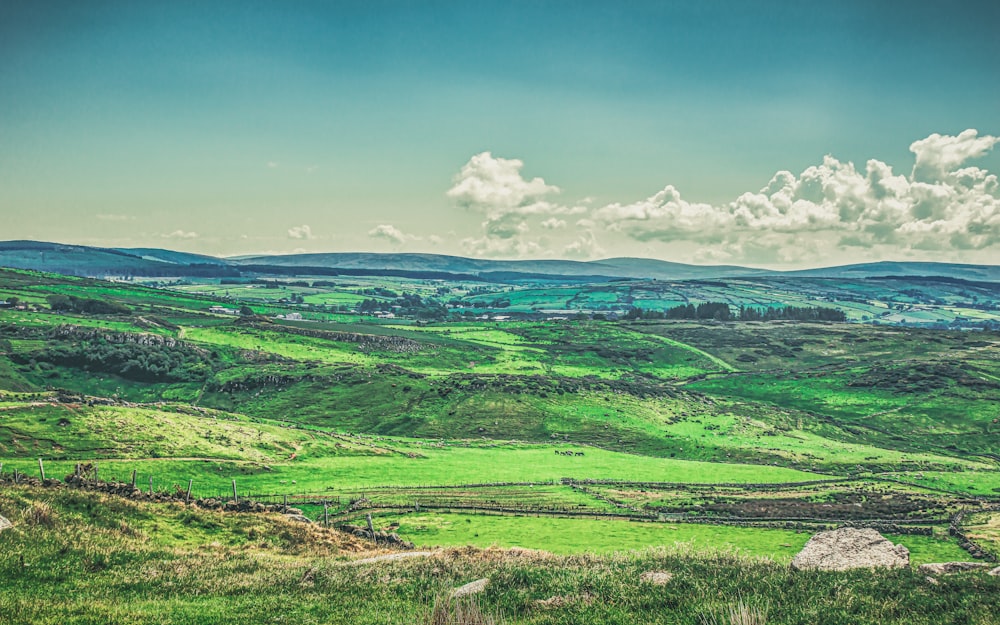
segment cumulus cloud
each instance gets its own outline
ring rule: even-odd
[[[486,152],[473,157],[457,177],[448,195],[464,206],[484,212],[483,237],[466,240],[466,250],[491,255],[523,255],[536,253],[543,247],[532,236],[531,223],[555,234],[567,226],[563,216],[575,214],[576,239],[563,242],[565,255],[590,258],[601,252],[595,232],[604,237],[622,237],[641,242],[696,244],[695,256],[702,261],[743,261],[785,263],[808,261],[810,255],[848,249],[883,250],[892,255],[907,255],[916,250],[957,252],[988,249],[1000,244],[1000,186],[996,175],[967,163],[986,154],[1000,139],[971,129],[954,136],[934,134],[909,146],[916,159],[910,175],[896,174],[891,166],[873,158],[860,167],[831,156],[797,174],[779,170],[761,190],[745,192],[730,202],[721,204],[688,201],[673,184],[642,200],[594,206],[567,206],[550,199],[560,190],[539,177],[528,180],[521,176],[521,160],[496,158]]]
[[[389,224],[382,224],[377,226],[368,232],[368,237],[379,239],[383,239],[395,244],[402,244],[408,241],[415,240],[419,240],[420,237],[403,232],[394,226]]]
[[[544,251],[539,242],[521,238],[510,238],[502,239],[488,236],[464,238],[461,242],[464,252],[472,257],[512,258],[542,255]]]
[[[542,198],[560,192],[559,188],[548,184],[541,178],[537,177],[527,180],[521,176],[522,160],[495,157],[489,152],[483,152],[472,157],[455,178],[454,186],[447,191],[447,195],[457,201],[460,205],[484,211],[488,214],[513,212],[520,213],[546,212],[549,204]]]
[[[912,179],[923,181],[940,181],[966,161],[985,155],[996,143],[1000,142],[1000,138],[988,135],[980,137],[976,129],[968,129],[955,136],[942,135],[935,133],[922,140],[915,141],[909,148],[916,156]]]
[[[289,238],[309,240],[314,238],[314,236],[309,225],[304,224],[302,225],[289,228],[287,232]]]
[[[159,235],[163,238],[174,239],[195,239],[199,237],[198,233],[190,231],[186,231],[179,229],[169,233]]]
[[[572,258],[585,259],[589,260],[604,254],[604,250],[599,245],[593,232],[589,231],[584,231],[577,239],[565,246],[563,251],[565,256]]]
[[[777,172],[765,187],[756,192],[746,192],[728,204],[718,205],[686,201],[673,185],[640,202],[607,205],[596,210],[593,217],[608,228],[640,241],[690,241],[719,246],[714,252],[716,257],[751,258],[760,262],[793,262],[802,250],[802,242],[832,235],[840,247],[873,247],[886,244],[900,250],[915,249],[981,250],[1000,243],[1000,197],[996,175],[975,167],[961,167],[969,159],[984,155],[1000,139],[968,130],[955,137],[933,135],[910,146],[917,158],[911,177],[895,174],[889,164],[870,159],[863,169],[829,156],[797,175],[787,171]]]
[[[565,227],[565,222],[552,216],[582,213],[586,208],[555,203],[551,198],[560,193],[560,189],[539,177],[527,179],[521,174],[524,164],[521,160],[495,157],[489,152],[483,152],[472,157],[461,169],[447,193],[460,206],[484,215],[485,219],[482,223],[482,237],[472,237],[464,240],[463,245],[469,253],[488,256],[515,256],[536,255],[543,250],[537,240],[529,245],[526,241],[531,229],[529,221],[543,219],[541,226],[549,230]]]

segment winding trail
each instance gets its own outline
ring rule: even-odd
[[[691,345],[663,336],[650,333],[642,333],[651,338],[657,339],[664,343],[693,353],[709,360],[727,372],[736,372],[738,369],[724,360],[705,351]]]

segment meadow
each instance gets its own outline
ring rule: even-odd
[[[1000,334],[858,323],[682,321],[586,318],[471,319],[462,309],[500,297],[511,299],[501,310],[619,306],[624,285],[508,287],[489,293],[482,285],[368,276],[343,285],[140,285],[0,269],[0,291],[23,305],[0,309],[0,478],[37,477],[41,458],[48,477],[66,477],[82,464],[90,476],[164,493],[184,493],[190,482],[194,497],[239,497],[274,503],[288,497],[315,521],[324,518],[324,503],[333,525],[361,521],[370,513],[378,525],[422,546],[488,550],[457,558],[455,567],[500,566],[501,571],[534,580],[513,596],[486,595],[489,607],[515,614],[516,622],[565,622],[569,614],[586,614],[587,622],[620,622],[621,614],[584,601],[558,612],[531,607],[548,580],[583,557],[567,585],[595,595],[635,603],[638,591],[614,586],[625,569],[672,565],[708,582],[715,568],[766,583],[796,585],[782,571],[789,559],[815,531],[849,523],[874,526],[911,550],[914,563],[972,558],[948,526],[959,524],[987,556],[996,551],[994,511],[1000,506]],[[112,517],[134,529],[136,536],[156,536],[150,550],[129,542],[127,556],[93,555],[118,538],[112,523],[79,557],[119,593],[153,594],[119,614],[75,570],[63,570],[60,584],[84,583],[97,611],[121,622],[138,621],[166,605],[192,622],[212,615],[221,620],[222,585],[235,582],[220,553],[254,569],[331,571],[317,587],[365,595],[366,607],[340,605],[342,613],[377,622],[421,618],[445,577],[420,563],[390,565],[407,569],[420,589],[389,597],[394,585],[361,591],[314,553],[330,557],[351,539],[338,533],[257,541],[272,520],[210,520],[169,503],[161,518],[152,504],[116,503],[106,515],[85,502],[107,497],[50,491],[0,499],[0,513],[18,516],[41,498],[74,528],[109,523]],[[691,291],[734,302],[773,306],[753,282],[727,291],[715,284],[627,284],[632,304],[653,308],[690,300]],[[177,584],[206,593],[205,601],[180,598],[163,587],[129,586],[120,575],[169,551],[182,567],[210,564],[213,570],[198,579],[175,577]],[[0,608],[44,622],[92,614],[71,600],[44,613],[30,611],[31,589],[0,595]],[[93,314],[48,308],[52,295],[106,301],[124,306],[128,314]],[[330,621],[329,611],[294,583],[283,597],[304,603],[292,612],[305,621]],[[515,545],[554,554],[506,570],[491,554]],[[380,319],[351,310],[359,301],[401,302],[397,319]],[[774,622],[850,622],[846,613],[830,613],[827,621],[805,621],[783,594]],[[908,598],[926,592],[922,582],[904,576],[892,578]],[[671,599],[682,623],[696,617],[693,605]],[[273,603],[246,601],[245,610],[262,615]],[[456,301],[445,320],[420,318]],[[209,309],[249,305],[249,314],[232,315]],[[969,622],[992,622],[969,603]],[[873,593],[864,614],[877,623]],[[648,611],[648,622],[678,622]],[[790,299],[795,305],[822,303],[823,299]]]

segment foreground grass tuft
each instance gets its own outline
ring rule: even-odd
[[[767,608],[763,607],[750,605],[740,598],[737,603],[722,611],[721,616],[718,616],[714,613],[705,614],[701,616],[701,625],[767,625]]]
[[[505,625],[506,623],[502,616],[495,616],[484,612],[475,598],[453,598],[448,595],[442,595],[437,597],[427,620],[423,621],[420,625]]]

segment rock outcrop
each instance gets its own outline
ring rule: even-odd
[[[477,594],[484,591],[489,582],[489,578],[483,578],[468,583],[454,590],[451,595],[452,598],[459,598]]]
[[[893,544],[882,536],[877,530],[866,528],[841,528],[836,530],[818,533],[811,538],[793,560],[790,566],[795,570],[845,570],[859,568],[900,568],[909,566],[909,551],[905,546]]]
[[[929,575],[938,575],[949,574],[982,569],[991,567],[989,564],[978,562],[945,562],[941,563],[929,563],[920,565],[918,570],[921,573]]]
[[[11,522],[7,519],[0,514],[0,532],[13,526]]]

